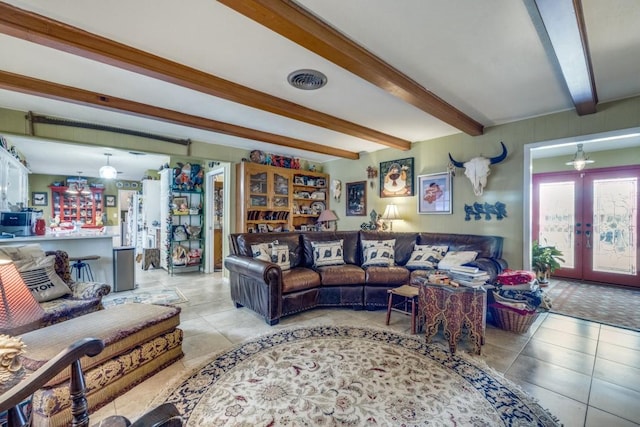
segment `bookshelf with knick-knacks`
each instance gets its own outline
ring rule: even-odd
[[[160,171],[160,192],[161,202],[160,206],[161,230],[160,235],[161,243],[161,265],[169,274],[199,271],[203,270],[203,254],[205,246],[204,235],[204,220],[203,209],[204,193],[201,185],[197,187],[185,182],[178,182],[177,177],[181,174],[176,168],[167,168]]]
[[[328,186],[329,176],[323,173],[278,167],[247,162],[243,162],[237,165],[237,218],[236,229],[242,232],[254,232],[259,233],[289,231],[312,231],[317,229],[317,220],[321,212],[328,207]]]

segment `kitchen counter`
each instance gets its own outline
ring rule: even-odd
[[[9,238],[0,238],[0,245],[5,246],[12,246],[37,243],[46,251],[63,250],[67,252],[70,257],[74,257],[86,255],[99,255],[100,259],[93,261],[89,261],[95,281],[107,283],[113,287],[113,243],[115,235],[110,233],[106,234],[98,234],[94,232],[76,232],[56,235],[51,233],[47,235]]]

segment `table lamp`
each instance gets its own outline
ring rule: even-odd
[[[321,230],[326,227],[326,229],[330,229],[329,224],[332,221],[337,221],[338,219],[336,215],[331,210],[327,209],[326,209],[321,212],[321,213],[318,218],[318,224],[320,225],[321,229]]]
[[[37,328],[45,313],[33,296],[17,270],[13,262],[8,260],[0,260],[0,333],[12,335],[17,335]]]
[[[394,231],[392,229],[393,220],[396,220],[401,219],[399,216],[397,208],[398,207],[394,204],[391,204],[387,205],[381,219],[388,221],[389,221],[390,227],[390,231]]]

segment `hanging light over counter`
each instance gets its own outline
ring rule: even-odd
[[[104,153],[105,156],[107,156],[107,164],[103,166],[99,169],[99,174],[101,178],[106,179],[115,179],[117,176],[117,172],[116,168],[110,165],[109,161],[110,157],[113,154],[108,153]]]

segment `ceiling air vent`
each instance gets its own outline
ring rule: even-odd
[[[293,72],[289,74],[287,80],[293,87],[304,90],[316,90],[326,85],[327,81],[327,77],[322,73],[316,70],[308,69],[301,69]]]

